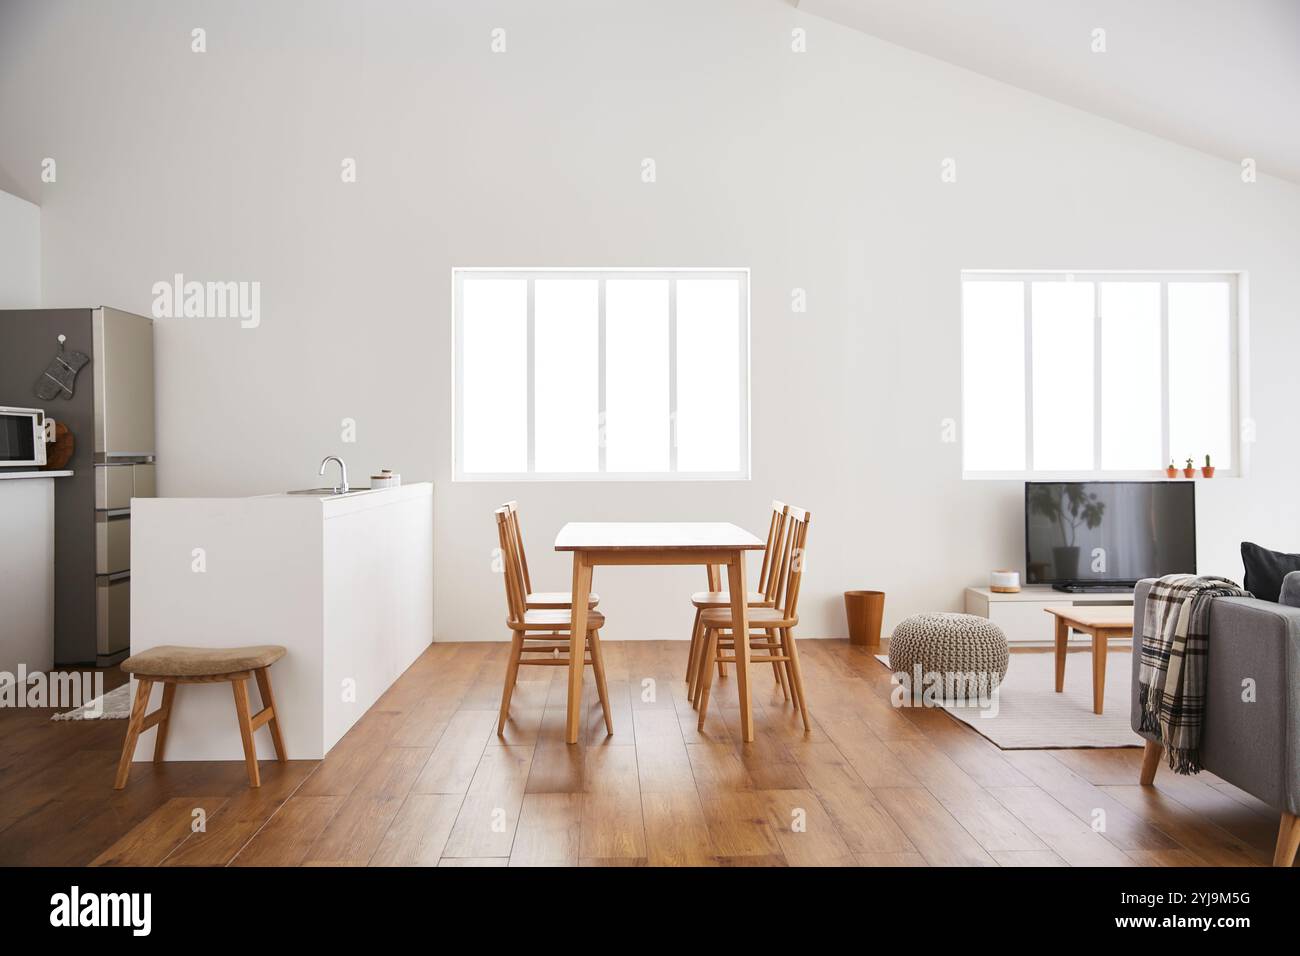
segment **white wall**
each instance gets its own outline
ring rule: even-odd
[[[40,252],[40,209],[35,204],[0,190],[0,309],[39,307],[41,291]]]
[[[38,192],[44,209],[46,305],[108,304],[148,313],[153,282],[172,276],[262,282],[262,325],[243,330],[235,320],[161,320],[157,333],[161,492],[170,495],[240,494],[314,485],[321,456],[342,452],[358,475],[382,466],[436,482],[436,630],[438,639],[503,639],[504,595],[489,560],[496,539],[490,508],[509,497],[521,499],[534,576],[547,588],[568,586],[568,569],[548,544],[566,519],[731,519],[761,531],[772,496],[814,512],[804,599],[805,635],[843,635],[842,589],[867,586],[888,591],[887,628],[907,612],[958,607],[963,587],[1022,560],[1021,484],[961,481],[959,445],[941,443],[941,420],[959,417],[959,273],[962,268],[1241,269],[1250,271],[1253,410],[1258,434],[1251,479],[1212,481],[1199,490],[1201,567],[1238,576],[1240,539],[1300,551],[1300,514],[1293,479],[1300,467],[1292,385],[1300,342],[1300,188],[1266,177],[1243,185],[1236,167],[801,14],[780,0],[577,2],[218,4],[22,2],[7,6],[0,29],[0,162]],[[451,485],[450,280],[452,266],[545,266],[750,266],[753,278],[753,481],[746,483]],[[609,637],[687,637],[686,592],[704,577],[686,570],[600,570]],[[58,184],[39,184],[41,156],[58,156]],[[340,183],[342,158],[358,159],[359,183]],[[208,53],[190,53],[190,28],[206,28]],[[789,52],[793,27],[808,30],[808,53]],[[790,313],[792,288],[807,289],[808,313]],[[357,420],[356,445],[339,442],[342,418]],[[958,182],[940,183],[942,158],[957,159]],[[489,52],[492,28],[506,28],[507,53]],[[657,160],[658,182],[640,182],[642,158]]]

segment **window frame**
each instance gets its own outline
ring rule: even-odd
[[[457,267],[452,269],[453,451],[453,482],[557,481],[562,482],[619,481],[660,482],[687,481],[747,481],[751,479],[750,300],[750,269],[743,267],[708,268],[704,267],[673,268]],[[598,470],[590,472],[539,472],[535,470],[535,386],[536,376],[534,283],[539,279],[595,279],[598,283],[598,416],[603,423],[606,412],[605,283],[612,279],[668,279],[668,360],[669,470],[660,472],[606,472],[605,445],[601,439],[598,448]],[[527,470],[518,472],[465,472],[461,466],[464,460],[463,397],[464,373],[461,346],[463,339],[463,280],[476,277],[526,280],[527,426]],[[739,286],[739,406],[738,422],[740,468],[727,472],[683,472],[677,470],[677,281],[702,278],[735,279]]]
[[[1164,467],[1147,470],[1104,469],[1100,467],[1102,448],[1102,357],[1101,284],[1123,282],[1160,283],[1160,356],[1161,446],[1163,460],[1172,460],[1170,445],[1169,340],[1169,283],[1198,282],[1228,283],[1229,300],[1229,383],[1232,466],[1216,466],[1216,477],[1241,477],[1247,473],[1246,444],[1240,426],[1247,418],[1244,384],[1247,380],[1242,344],[1246,336],[1246,320],[1240,296],[1246,278],[1243,273],[1232,271],[1175,271],[1003,270],[962,270],[960,276],[961,376],[961,401],[963,429],[968,409],[965,375],[966,333],[964,302],[967,281],[1021,281],[1024,305],[1024,358],[1025,469],[975,471],[966,468],[963,430],[961,467],[964,480],[1067,480],[1078,479],[1151,480],[1168,478]],[[1076,279],[1094,283],[1093,469],[1037,470],[1033,468],[1032,282],[1071,281]]]

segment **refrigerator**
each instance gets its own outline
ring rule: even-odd
[[[154,497],[156,463],[153,319],[109,307],[72,309],[0,310],[0,405],[43,408],[47,416],[67,426],[76,447],[68,467],[75,473],[55,483],[55,663],[64,665],[117,663],[130,651],[130,502],[133,497]],[[77,372],[70,394],[63,388],[55,398],[40,400],[34,390],[60,351],[59,335],[66,353],[81,352],[91,360]]]

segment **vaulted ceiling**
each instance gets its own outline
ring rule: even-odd
[[[1300,0],[794,0],[799,9],[1058,101],[1237,163],[1253,158],[1260,172],[1300,183]],[[1093,50],[1102,39],[1105,52]]]

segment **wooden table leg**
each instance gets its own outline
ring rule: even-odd
[[[743,551],[737,550],[732,555],[728,565],[728,585],[731,602],[736,665],[736,676],[740,710],[740,723],[743,742],[753,742],[754,737],[748,667],[750,657],[748,621],[747,592]]]
[[[1057,616],[1055,620],[1055,691],[1062,694],[1065,675],[1065,668],[1069,631],[1069,627],[1061,617]]]
[[[1092,633],[1093,704],[1094,713],[1100,716],[1103,712],[1108,643],[1109,633],[1102,629],[1095,629]]]
[[[581,720],[581,706],[588,613],[588,605],[592,579],[592,568],[584,551],[574,551],[574,557],[571,604],[571,623],[569,635],[569,650],[570,656],[566,727],[566,743],[577,744]]]

